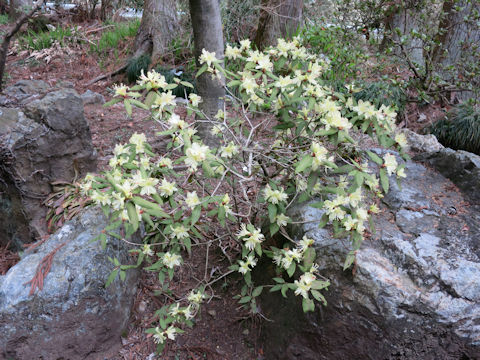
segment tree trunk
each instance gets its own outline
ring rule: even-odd
[[[406,35],[408,39],[404,47],[402,56],[408,56],[410,61],[416,64],[417,67],[425,67],[425,60],[423,54],[423,42],[421,39],[415,38],[410,35],[413,30],[421,34],[422,30],[420,28],[419,9],[414,8],[402,8],[393,15],[391,21],[391,26],[393,30],[393,39],[395,42],[399,42],[401,36]],[[396,29],[400,29],[400,35],[396,33]],[[401,50],[397,48],[395,53],[399,53]]]
[[[283,38],[290,37],[295,34],[298,28],[302,24],[303,4],[303,0],[261,0],[261,11],[254,43],[260,49],[276,44],[278,38]]]
[[[457,65],[463,56],[467,60],[474,60],[475,53],[478,55],[480,43],[480,27],[477,22],[478,20],[473,20],[474,12],[480,12],[480,3],[474,1],[460,0],[462,1],[447,0],[444,5],[444,10],[446,14],[441,24],[442,28],[446,30],[441,36],[440,40],[445,51],[438,51],[437,60],[445,66]],[[452,2],[462,10],[455,12]]]
[[[434,60],[440,67],[440,74],[442,78],[448,82],[453,84],[457,83],[459,88],[463,88],[466,83],[471,84],[473,89],[478,89],[480,82],[480,77],[478,68],[478,60],[480,56],[480,26],[475,16],[480,10],[480,4],[478,1],[458,0],[446,0],[443,5],[443,9],[444,15],[439,27],[439,34],[437,38],[441,44],[435,54]],[[457,93],[457,97],[464,101],[476,95],[471,91],[462,91]]]
[[[21,15],[31,10],[33,5],[33,0],[10,0],[10,7],[9,14],[10,18],[14,20],[18,19]]]
[[[6,14],[7,10],[7,1],[5,0],[0,0],[0,14]]]
[[[219,0],[189,0],[190,8],[190,13],[194,36],[194,50],[197,66],[200,66],[199,59],[203,48],[210,52],[215,52],[217,58],[223,61],[224,55],[224,47],[222,25],[219,4]],[[197,80],[198,93],[202,97],[203,101],[199,106],[208,119],[213,119],[219,109],[223,109],[225,92],[225,79],[212,79],[211,74],[205,71]],[[218,145],[218,138],[214,137],[210,132],[212,125],[207,122],[199,122],[197,130],[204,142],[210,146]]]
[[[151,54],[152,63],[155,63],[167,50],[171,42],[177,33],[178,28],[176,0],[145,0],[143,14],[141,22],[135,41],[135,53],[134,57],[138,57],[145,54]]]

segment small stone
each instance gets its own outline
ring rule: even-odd
[[[216,317],[217,314],[215,310],[208,310],[207,312],[210,316],[215,317]]]
[[[84,105],[88,105],[103,104],[105,103],[105,98],[100,94],[92,91],[88,89],[86,92],[81,95],[82,100]]]

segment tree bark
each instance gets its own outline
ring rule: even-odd
[[[14,20],[18,19],[22,15],[31,10],[33,6],[33,0],[10,0],[10,5],[9,14],[10,18]]]
[[[197,67],[200,67],[199,58],[203,49],[216,54],[216,58],[223,61],[224,55],[224,46],[222,26],[219,4],[218,0],[189,0],[190,8],[190,13],[194,36],[194,51]],[[211,74],[206,72],[197,79],[197,84],[198,92],[203,101],[200,105],[200,109],[206,115],[208,119],[213,119],[219,109],[223,109],[224,105],[225,87],[225,81],[224,77],[212,79]],[[208,146],[218,145],[218,138],[214,137],[210,132],[213,125],[205,121],[199,121],[197,129],[199,135]]]
[[[260,49],[276,44],[278,38],[282,38],[291,37],[302,23],[303,7],[303,0],[261,0],[261,11],[254,43]]]
[[[480,27],[477,20],[474,19],[474,14],[480,12],[480,2],[473,0],[446,0],[443,7],[444,15],[440,24],[440,31],[438,39],[441,43],[440,49],[435,53],[435,61],[442,69],[441,74],[444,79],[449,82],[454,82],[457,80],[471,82],[476,88],[480,83],[480,77],[477,69],[475,76],[469,79],[467,74],[472,66],[478,65],[478,61],[480,54]],[[464,100],[472,96],[472,92],[464,92],[460,97]],[[461,9],[456,12],[456,8]]]
[[[176,0],[145,0],[143,14],[141,22],[135,41],[135,53],[134,57],[138,57],[144,54],[151,54],[152,63],[155,63],[167,50],[171,42],[174,38],[178,29]]]
[[[393,38],[395,42],[399,42],[401,36],[406,35],[408,38],[407,42],[404,46],[405,53],[402,56],[408,56],[410,61],[414,63],[419,67],[425,67],[425,61],[423,53],[423,41],[420,39],[411,37],[411,31],[415,31],[421,34],[422,30],[421,28],[420,30],[419,11],[416,7],[409,8],[409,7],[399,9],[392,17],[391,22],[391,26],[393,30]],[[396,29],[400,29],[400,36],[397,34]],[[397,54],[400,49],[396,49]]]

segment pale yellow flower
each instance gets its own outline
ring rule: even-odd
[[[404,133],[400,133],[395,136],[395,141],[403,148],[407,146],[408,145],[406,137]]]
[[[197,195],[196,191],[192,191],[194,192],[188,192],[185,201],[186,205],[190,208],[193,209],[197,206],[201,204],[201,203]]]
[[[283,188],[280,188],[280,190],[273,190],[270,186],[268,183],[264,190],[264,194],[266,201],[267,201],[273,204],[277,204],[280,202],[284,202],[288,199],[288,195],[283,191]]]
[[[229,45],[228,44],[225,50],[225,57],[235,60],[237,57],[241,56],[242,50],[241,48],[233,47],[232,47]]]
[[[182,265],[181,264],[181,259],[182,259],[180,255],[171,253],[170,252],[166,252],[163,256],[162,261],[163,264],[167,267],[171,269],[176,266]]]
[[[384,159],[384,163],[383,165],[386,169],[388,174],[391,175],[396,171],[398,164],[394,155],[390,154],[386,154],[383,159]]]
[[[122,83],[118,85],[116,83],[113,88],[115,92],[114,97],[118,96],[122,97],[126,97],[127,96],[127,92],[129,89],[130,88]]]
[[[171,182],[167,181],[169,180],[163,179],[160,186],[159,185],[160,194],[165,197],[173,195],[174,192],[178,190],[176,186],[175,182]]]
[[[200,96],[196,94],[192,93],[189,95],[189,99],[193,107],[198,107],[199,103],[203,101],[202,100]]]
[[[208,67],[211,67],[212,63],[214,63],[218,61],[216,58],[216,53],[214,52],[210,52],[205,49],[202,49],[202,53],[199,59],[200,64],[202,64],[206,63]]]
[[[223,157],[227,158],[231,158],[238,153],[238,146],[236,145],[232,142],[231,142],[227,145],[229,146],[222,146],[220,149],[220,155]]]
[[[167,91],[169,92],[163,92],[159,95],[156,98],[154,102],[152,107],[155,109],[158,109],[158,111],[163,112],[166,107],[169,106],[174,106],[176,105],[175,100],[176,97],[174,95],[173,96],[171,91]]]

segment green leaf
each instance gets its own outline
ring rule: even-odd
[[[140,197],[136,196],[135,195],[132,199],[132,200],[135,204],[145,209],[146,211],[151,210],[155,210],[155,214],[150,213],[153,215],[158,217],[169,218],[170,216],[166,213],[163,210],[158,204],[148,201]]]
[[[226,214],[225,207],[223,206],[219,206],[218,210],[218,214],[217,216],[220,223],[224,228],[225,225]]]
[[[233,80],[231,81],[226,85],[230,88],[231,87],[236,87],[241,84],[241,81],[239,80]]]
[[[311,247],[310,247],[305,250],[303,257],[304,262],[303,262],[305,267],[308,269],[310,269],[315,261],[316,255],[315,249]]]
[[[144,221],[152,228],[156,227],[155,226],[151,218],[148,213],[144,212],[141,215],[143,221]]]
[[[184,210],[180,209],[176,212],[175,211],[174,217],[174,221],[178,221],[182,216],[183,215],[183,211]]]
[[[213,178],[215,175],[215,173],[210,165],[207,161],[205,161],[202,163],[202,167],[206,176],[210,178]]]
[[[201,206],[196,206],[192,212],[191,219],[191,223],[192,227],[199,219],[201,214]]]
[[[287,284],[284,284],[281,289],[281,292],[282,296],[286,298],[287,297],[286,292],[287,292],[289,287],[288,286]]]
[[[190,237],[189,237],[182,239],[182,242],[186,249],[188,254],[191,255],[191,241]]]
[[[259,286],[255,288],[252,293],[252,297],[258,297],[261,293],[263,289],[263,286]]]
[[[285,280],[282,278],[276,277],[272,279],[277,283],[280,283],[281,284],[285,283]]]
[[[370,158],[373,161],[377,164],[379,165],[383,165],[383,161],[379,156],[374,153],[370,151],[367,151],[367,154]]]
[[[387,193],[389,189],[389,182],[386,170],[385,168],[381,168],[380,171],[380,181],[383,189],[385,193]]]
[[[327,302],[325,298],[319,291],[315,290],[312,290],[310,291],[313,297],[318,301],[322,303],[326,306],[327,304]]]
[[[276,222],[275,223],[271,223],[270,226],[270,234],[272,237],[278,232],[280,228]]]
[[[180,84],[186,87],[188,87],[193,89],[194,87],[190,82],[184,81],[180,81]]]
[[[296,268],[296,266],[295,262],[292,262],[292,263],[288,269],[287,270],[287,274],[290,276],[288,277],[292,277],[295,272]]]
[[[114,269],[110,274],[106,282],[105,287],[108,287],[115,279],[116,278],[119,271],[119,269]]]
[[[128,115],[131,116],[132,114],[132,109],[131,104],[129,99],[125,99],[124,102],[125,109]]]
[[[327,214],[325,213],[323,214],[318,226],[320,228],[322,228],[326,226],[329,220],[329,218]]]
[[[139,221],[138,216],[134,203],[129,201],[128,203],[127,201],[126,207],[129,220],[133,227],[133,232],[134,232],[138,229],[139,225]]]
[[[363,173],[359,171],[355,171],[354,175],[354,179],[356,184],[358,187],[362,186],[362,185],[364,181],[364,177]]]
[[[103,107],[106,107],[111,106],[118,103],[122,101],[122,98],[114,98],[104,104]]]
[[[178,87],[178,85],[176,84],[167,84],[169,85],[165,86],[165,90],[172,90]]]
[[[315,306],[313,300],[308,298],[303,298],[302,303],[302,307],[304,312],[313,312],[315,308]]]
[[[126,272],[124,271],[120,271],[119,273],[121,281],[124,282],[126,277]]]
[[[345,270],[347,269],[354,263],[355,259],[355,253],[354,251],[350,251],[347,255],[343,268],[343,270]]]
[[[277,213],[277,208],[274,204],[270,203],[269,203],[268,207],[268,211],[270,223],[274,223]]]
[[[290,121],[286,121],[288,122],[284,122],[273,127],[274,130],[286,130],[295,127],[295,123]]]
[[[152,106],[155,101],[157,97],[157,93],[153,91],[150,91],[147,95],[145,99],[145,104],[149,109]]]
[[[296,171],[298,173],[302,172],[308,168],[312,166],[313,158],[312,156],[308,155],[306,155],[306,156],[302,158],[302,160],[297,163],[295,172]]]
[[[198,71],[196,75],[196,77],[198,77],[204,73],[207,69],[208,67],[206,63],[198,70]]]
[[[328,281],[314,280],[312,283],[312,289],[319,290],[321,290],[327,288],[330,284],[330,282]]]
[[[283,287],[282,286],[281,284],[276,284],[278,285],[274,285],[270,290],[270,292],[274,292],[279,290]]]
[[[239,301],[240,304],[243,304],[249,302],[251,300],[251,296],[246,296],[242,297]]]
[[[261,257],[262,255],[262,249],[261,244],[257,243],[255,246],[255,251],[258,255],[259,256]]]
[[[130,99],[131,104],[135,105],[137,107],[147,110],[149,110],[149,107],[143,103],[139,101],[134,99]]]

